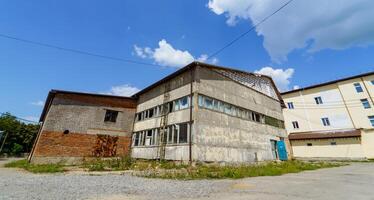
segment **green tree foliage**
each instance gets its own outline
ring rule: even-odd
[[[18,121],[17,118],[8,113],[0,115],[0,131],[4,131],[2,138],[0,138],[0,146],[3,142],[5,137],[8,133],[5,144],[1,153],[6,153],[14,155],[18,155],[22,153],[30,152],[39,129],[39,125],[32,124],[28,124]]]

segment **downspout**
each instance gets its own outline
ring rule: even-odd
[[[192,132],[193,116],[192,118],[193,110],[193,84],[195,80],[195,67],[192,67],[194,68],[190,70],[190,104],[190,116],[189,137],[189,164],[192,165]]]

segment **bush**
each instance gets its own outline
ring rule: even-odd
[[[17,156],[21,155],[21,154],[23,151],[23,146],[19,144],[15,143],[14,143],[12,148],[11,150],[11,154]]]

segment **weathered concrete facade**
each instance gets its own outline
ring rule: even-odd
[[[276,141],[287,139],[287,135],[283,126],[276,127],[265,123],[264,118],[269,116],[274,120],[283,124],[282,107],[282,101],[278,94],[274,85],[269,85],[268,91],[274,90],[271,96],[255,90],[240,82],[229,77],[225,73],[242,73],[246,78],[250,77],[269,80],[269,78],[235,70],[198,63],[193,63],[186,67],[137,94],[138,101],[137,106],[137,116],[148,113],[148,110],[161,105],[165,103],[164,96],[165,86],[170,87],[168,103],[187,96],[191,98],[187,108],[173,111],[168,114],[168,125],[172,127],[175,123],[179,129],[178,124],[188,123],[188,141],[183,143],[177,140],[167,143],[165,150],[165,159],[170,160],[213,162],[227,162],[231,163],[260,161],[277,159],[277,155],[272,152],[271,140]],[[139,137],[148,138],[156,138],[160,128],[161,117],[152,115],[149,119],[135,121],[132,149],[132,156],[136,158],[158,159],[160,145],[156,143],[147,143]],[[217,103],[217,109],[210,108],[201,103],[203,98],[210,99]],[[229,104],[236,114],[219,110],[218,104],[222,106]],[[252,120],[244,116],[253,112],[260,117],[259,121]],[[179,137],[182,132],[177,130]]]
[[[51,91],[48,97],[46,105],[41,118],[42,125],[30,157],[31,161],[37,163],[43,163],[64,161],[68,163],[73,163],[81,161],[85,157],[112,157],[125,155],[129,154],[132,129],[135,110],[135,101],[129,98],[90,94],[62,91]]]

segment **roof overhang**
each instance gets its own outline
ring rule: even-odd
[[[316,131],[306,132],[292,133],[288,135],[289,140],[299,140],[316,139],[320,139],[339,138],[360,137],[361,135],[361,130],[359,129],[345,129],[343,130],[323,131]]]

